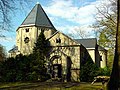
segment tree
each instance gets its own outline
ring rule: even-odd
[[[96,77],[99,73],[99,69],[96,64],[95,65],[91,58],[90,56],[89,56],[86,61],[81,63],[80,76],[80,81],[85,82],[89,82],[93,81],[94,77]]]
[[[49,43],[47,39],[46,41],[46,38],[45,38],[43,30],[42,30],[35,44],[33,51],[33,53],[27,56],[25,56],[21,54],[18,55],[14,58],[9,58],[6,60],[2,62],[0,62],[0,81],[3,82],[8,82],[25,81],[35,81],[40,80],[38,81],[43,81],[49,78],[49,75],[47,74],[46,61],[46,57],[48,54],[49,49],[48,47]]]
[[[1,44],[0,47],[0,61],[4,61],[6,58],[6,53],[4,48]]]
[[[33,50],[33,55],[32,53],[33,57],[32,58],[34,59],[32,65],[33,63],[32,67],[32,71],[33,71],[32,73],[35,77],[36,75],[35,80],[37,80],[39,79],[41,81],[45,79],[46,79],[47,72],[46,63],[46,57],[48,50],[48,42],[45,37],[44,35],[44,31],[42,29],[41,32],[38,38],[36,44],[35,42],[35,46]]]
[[[81,60],[80,67],[80,81],[85,82],[90,82],[94,80],[94,76],[95,78],[98,74],[99,76],[99,68],[93,61],[91,57],[87,51],[88,50],[86,50],[83,57],[82,56],[83,60]]]
[[[98,38],[98,44],[101,46],[106,48],[107,50],[108,48],[108,61],[109,59],[108,63],[108,67],[109,65],[111,68],[114,56],[114,52],[113,54],[115,47],[115,40],[117,21],[117,12],[116,5],[117,7],[116,2],[116,0],[109,0],[110,3],[108,4],[109,3],[105,4],[107,3],[101,3],[100,6],[96,7],[96,8],[98,12],[96,16],[96,22],[93,26],[95,29],[96,34],[97,32]]]
[[[30,65],[31,61],[29,57],[28,56],[24,56],[21,54],[17,55],[14,59],[13,57],[9,58],[6,58],[8,59],[2,62],[0,62],[0,82],[9,82],[24,81],[29,81],[30,79],[29,78],[30,68],[31,70]]]
[[[116,35],[116,39],[115,52],[114,60],[113,65],[112,71],[111,75],[110,80],[108,83],[108,90],[119,90],[120,88],[120,1],[118,0],[117,1],[117,24]]]
[[[90,36],[89,32],[88,32],[83,28],[85,27],[76,27],[74,30],[74,32],[68,34],[68,36],[72,36],[70,37],[75,38],[75,36],[79,36],[79,38],[83,38],[81,39],[86,38]]]
[[[31,67],[30,69],[31,59],[30,60],[29,56],[27,56],[20,54],[16,56],[15,59],[15,66],[14,67],[16,68],[14,68],[16,72],[16,76],[15,80],[18,81],[29,81],[29,77],[28,79],[30,71]]]
[[[21,6],[22,8],[23,4],[30,2],[29,0],[0,0],[0,17],[1,15],[0,20],[0,37],[5,37],[5,35],[1,33],[4,31],[11,31],[12,23],[12,19],[11,19],[15,13],[14,14],[15,10],[18,10],[18,8],[21,9],[19,7]]]

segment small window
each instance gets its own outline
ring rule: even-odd
[[[61,43],[61,39],[60,38],[56,38],[56,43]]]
[[[25,43],[28,43],[29,42],[29,38],[27,36],[24,40]]]
[[[29,28],[24,29],[27,31],[25,32],[29,32]]]

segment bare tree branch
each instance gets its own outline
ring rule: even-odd
[[[15,11],[20,9],[17,9],[21,6],[22,8],[23,4],[25,4],[29,3],[30,0],[0,0],[0,17],[1,15],[0,20],[0,32],[7,31],[11,31],[10,32],[12,31],[12,25],[13,27],[11,19],[12,20],[11,18],[13,17],[13,14],[15,14]],[[3,36],[5,36],[1,33],[0,33],[0,37]]]

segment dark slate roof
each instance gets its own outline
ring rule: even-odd
[[[101,46],[98,45],[98,50],[107,51],[106,49]]]
[[[95,48],[97,43],[97,39],[95,38],[89,38],[87,39],[73,39],[76,41],[81,44],[86,48]]]
[[[23,22],[20,27],[25,26],[35,25],[36,26],[48,27],[54,29],[55,29],[53,25],[48,17],[43,9],[40,4],[36,4],[28,15]]]

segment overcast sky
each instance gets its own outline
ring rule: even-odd
[[[7,51],[11,49],[15,44],[16,34],[16,30],[20,25],[31,10],[35,5],[38,1],[40,3],[43,8],[53,24],[57,30],[62,32],[66,34],[73,34],[74,32],[74,38],[80,38],[77,34],[78,30],[80,29],[84,31],[88,34],[89,34],[87,38],[94,37],[95,37],[93,30],[93,28],[90,28],[90,24],[91,25],[95,22],[95,18],[94,18],[96,14],[96,5],[97,7],[102,3],[108,3],[108,1],[106,0],[35,0],[29,5],[31,6],[24,5],[25,10],[22,11],[18,10],[17,10],[15,14],[12,18],[13,22],[13,32],[8,32],[10,33],[3,32],[7,35],[6,39],[1,39],[0,42],[3,46],[5,46]]]

